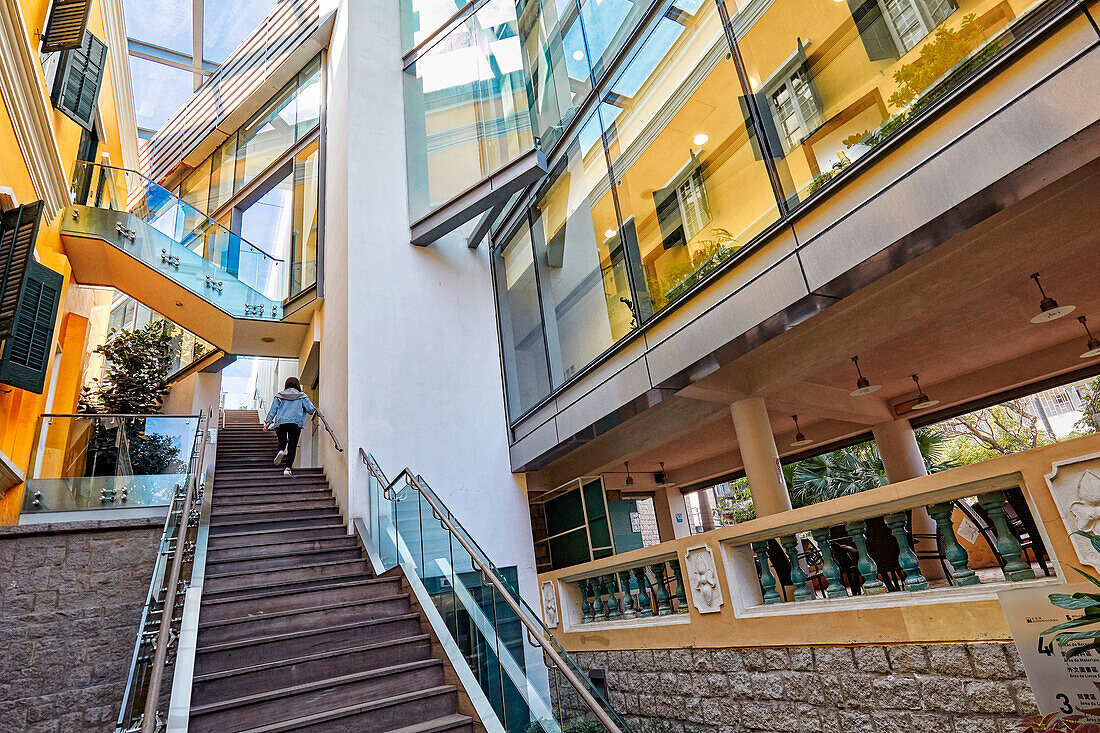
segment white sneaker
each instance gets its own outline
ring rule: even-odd
[[[286,450],[280,450],[276,455],[273,461],[274,465],[279,465],[284,458],[286,454]]]
[[[292,476],[292,472],[290,468],[286,468],[283,472],[283,475],[287,477]]]

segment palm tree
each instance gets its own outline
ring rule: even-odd
[[[797,508],[887,485],[889,483],[881,457],[873,440],[803,460],[789,467],[786,473],[793,506]],[[929,474],[954,467],[954,463],[948,456],[949,442],[943,433],[927,428],[916,430],[916,439]]]

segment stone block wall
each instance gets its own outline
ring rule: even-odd
[[[1021,719],[1038,712],[1014,643],[959,644],[755,649],[709,649],[573,653],[582,670],[606,669],[609,703],[634,726],[653,718],[669,722],[674,730],[713,733],[747,733],[751,731],[825,733],[889,733],[914,731],[924,733],[1009,733]]]
[[[63,525],[30,525],[0,528],[0,733],[53,733],[102,732],[114,729],[164,518],[125,522],[82,522]]]

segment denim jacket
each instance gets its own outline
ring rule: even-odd
[[[316,408],[305,393],[292,389],[286,389],[276,395],[266,418],[266,423],[270,425],[295,424],[300,428],[304,428],[305,414],[316,414]]]

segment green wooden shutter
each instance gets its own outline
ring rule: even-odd
[[[877,0],[848,0],[849,8],[870,61],[890,59],[895,60],[901,57],[891,32],[887,21]]]
[[[55,107],[63,112],[85,129],[93,129],[97,100],[106,61],[107,46],[89,31],[85,30],[82,45],[78,48],[63,52],[59,62],[59,67],[51,97]]]
[[[12,335],[4,342],[3,354],[0,358],[0,383],[39,394],[43,392],[55,325],[63,282],[63,276],[32,260],[28,265],[18,304],[16,317]]]
[[[83,42],[91,1],[87,0],[53,0],[45,31],[42,37],[41,48],[42,53],[49,53],[80,48]]]
[[[28,264],[33,260],[32,254],[43,206],[41,200],[27,205],[20,206],[5,212],[0,217],[0,340],[11,336],[18,302]]]

